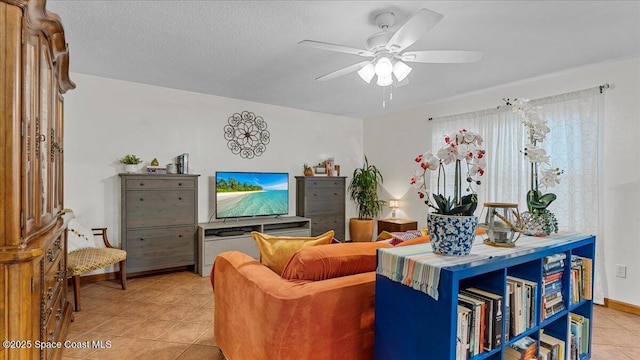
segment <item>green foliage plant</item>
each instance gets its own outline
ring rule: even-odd
[[[121,160],[120,158],[120,163],[128,165],[136,165],[142,163],[142,160],[135,155],[131,154],[126,154]]]
[[[383,200],[378,199],[378,186],[383,183],[383,176],[377,167],[368,163],[368,160],[365,154],[365,160],[363,167],[354,169],[353,175],[349,186],[350,198],[357,204],[358,212],[358,219],[361,220],[376,218],[382,210],[383,206],[386,202]]]

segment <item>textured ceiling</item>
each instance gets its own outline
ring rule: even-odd
[[[459,94],[589,64],[640,55],[640,1],[259,1],[107,1],[49,0],[47,7],[62,17],[70,50],[70,70],[74,72],[324,113],[364,118],[395,112]],[[480,62],[471,64],[413,64],[408,85],[393,89],[393,99],[382,108],[383,90],[373,83],[367,85],[355,72],[323,83],[314,78],[366,59],[355,55],[325,51],[298,45],[301,40],[309,39],[361,48],[369,36],[379,31],[374,22],[375,15],[384,10],[392,10],[397,17],[392,32],[421,7],[444,14],[444,19],[408,50],[435,50],[440,49],[484,51],[485,55]]]

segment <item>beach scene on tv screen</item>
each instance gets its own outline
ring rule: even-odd
[[[288,213],[288,173],[251,173],[217,172],[216,177],[216,196],[217,218],[239,217],[273,215],[284,215]]]

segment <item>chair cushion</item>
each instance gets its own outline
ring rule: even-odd
[[[284,270],[281,277],[288,280],[309,280],[316,281],[374,271],[377,265],[376,252],[378,248],[393,247],[389,244],[378,242],[366,242],[362,243],[347,243],[324,245],[319,245],[300,249],[291,257]]]
[[[315,237],[287,237],[289,236],[278,237],[254,231],[251,233],[252,237],[256,242],[259,250],[261,263],[265,265],[280,276],[286,264],[295,252],[304,247],[326,244],[330,244],[334,236],[334,231],[332,230]]]
[[[82,249],[76,250],[67,254],[67,266],[68,276],[73,276],[78,275],[108,266],[126,260],[126,251],[120,249],[108,248],[86,248]]]

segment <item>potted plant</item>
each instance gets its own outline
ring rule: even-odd
[[[303,172],[304,176],[313,176],[314,174],[313,170],[309,165],[305,163],[303,166]]]
[[[525,235],[547,236],[554,232],[558,233],[558,224],[554,213],[548,210],[548,206],[556,199],[556,195],[552,193],[541,194],[540,188],[553,187],[560,183],[559,176],[565,171],[549,166],[550,158],[544,149],[537,145],[546,139],[546,134],[550,131],[546,120],[541,118],[537,111],[537,107],[530,107],[528,99],[514,99],[512,103],[509,99],[503,99],[506,103],[521,120],[528,132],[528,138],[529,142],[523,150],[526,160],[530,162],[530,188],[527,194],[527,202],[528,212],[523,212],[522,217],[525,227],[524,231]]]
[[[434,252],[446,255],[468,255],[475,237],[478,219],[473,215],[477,207],[478,201],[474,186],[482,184],[478,178],[483,175],[486,162],[485,151],[481,147],[483,140],[478,133],[463,129],[444,137],[445,145],[434,154],[430,151],[418,156],[414,160],[420,165],[411,179],[411,184],[418,189],[418,195],[433,212],[428,214],[427,226]],[[450,164],[454,165],[453,197],[447,195],[447,188],[445,166]],[[429,190],[426,181],[427,170],[437,170],[437,192],[432,194]],[[463,179],[467,185],[466,190],[467,194],[463,195]],[[466,168],[463,172],[463,160]]]
[[[120,163],[125,164],[125,171],[128,173],[136,173],[137,171],[137,165],[141,163],[143,161],[135,155],[131,154],[126,154],[121,160],[120,158]]]
[[[356,203],[358,210],[358,218],[351,218],[349,226],[350,237],[351,241],[363,242],[372,240],[374,223],[372,219],[378,216],[385,202],[384,200],[379,200],[377,192],[379,184],[383,184],[383,178],[381,173],[377,167],[368,163],[366,155],[363,167],[355,169],[349,186],[350,198]]]

